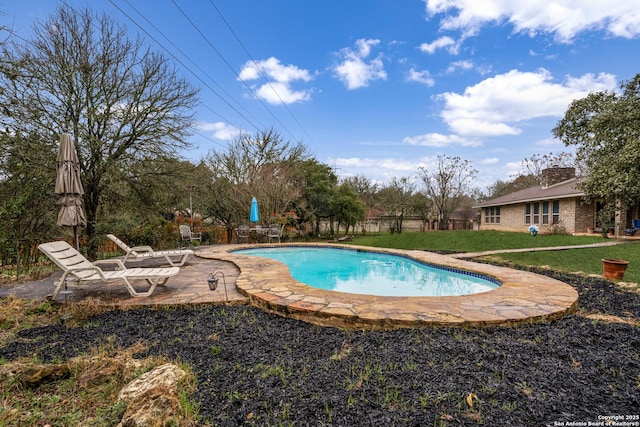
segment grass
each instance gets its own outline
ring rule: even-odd
[[[599,235],[574,236],[566,235],[539,235],[534,238],[529,233],[490,231],[462,231],[423,232],[414,232],[398,234],[383,234],[372,236],[360,236],[353,243],[359,245],[403,249],[411,249],[460,252],[473,252],[493,250],[576,245],[595,243],[606,241]]]
[[[540,251],[520,253],[505,253],[492,256],[496,260],[506,261],[517,265],[536,266],[548,268],[558,271],[590,275],[591,274],[602,274],[601,258],[615,258],[629,261],[629,265],[624,275],[624,281],[636,284],[640,284],[640,242],[632,242],[619,245],[606,247],[574,249],[558,251]]]

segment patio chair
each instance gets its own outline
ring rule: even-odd
[[[62,287],[66,287],[68,282],[85,283],[116,281],[122,282],[133,297],[143,297],[150,296],[158,285],[164,285],[170,277],[176,276],[180,272],[180,267],[132,268],[126,268],[123,262],[118,259],[103,260],[92,263],[65,241],[56,241],[41,244],[37,247],[64,271],[59,281],[55,282],[55,287],[52,297],[54,301]],[[137,292],[129,281],[134,279],[146,281],[149,287],[145,292]],[[102,270],[97,264],[116,264],[116,270]]]
[[[239,226],[236,230],[237,237],[238,241],[238,243],[243,243],[243,241],[247,243],[249,242],[250,236],[250,228],[248,225],[244,224]]]
[[[276,240],[277,238],[278,243],[281,243],[282,232],[284,227],[284,225],[274,224],[269,225],[268,238],[269,243]]]
[[[190,249],[163,250],[159,251],[155,251],[149,246],[140,246],[130,247],[116,236],[111,233],[106,236],[125,252],[123,263],[130,261],[138,261],[147,258],[160,258],[164,257],[171,266],[183,266],[186,261],[194,252]],[[178,257],[178,259],[174,261],[171,257]]]
[[[268,237],[269,229],[268,227],[264,227],[261,225],[254,225],[256,226],[252,229],[255,233],[255,241],[259,243],[268,241]]]
[[[179,229],[181,236],[182,241],[184,242],[188,241],[191,245],[195,241],[201,242],[202,236],[202,234],[198,232],[192,232],[189,226],[187,225],[181,225],[180,224]]]

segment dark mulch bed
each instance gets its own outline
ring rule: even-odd
[[[437,425],[542,426],[567,421],[588,423],[604,416],[638,414],[640,405],[640,327],[618,322],[591,320],[584,315],[598,313],[638,320],[640,316],[640,295],[619,290],[606,280],[546,272],[541,272],[572,284],[580,292],[580,312],[556,322],[479,330],[446,328],[376,332],[363,332],[324,328],[267,314],[253,307],[214,307],[178,309],[115,311],[94,318],[81,327],[53,326],[22,331],[18,340],[0,349],[0,358],[7,360],[36,353],[44,363],[88,352],[90,347],[111,337],[117,346],[128,347],[140,340],[148,343],[148,351],[140,356],[161,354],[191,364],[198,378],[197,398],[203,420],[219,426],[258,425],[414,426]]]

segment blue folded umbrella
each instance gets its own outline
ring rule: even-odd
[[[259,220],[258,207],[258,203],[255,197],[253,197],[252,200],[251,204],[250,217],[250,221],[253,222],[258,222]]]

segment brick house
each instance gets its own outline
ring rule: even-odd
[[[527,231],[530,224],[537,224],[540,228],[540,233],[549,232],[554,226],[561,227],[568,233],[585,233],[590,228],[596,228],[596,214],[599,204],[596,200],[586,204],[581,198],[585,195],[577,186],[581,179],[575,176],[575,168],[565,167],[554,167],[542,171],[542,184],[486,201],[474,207],[481,208],[480,221],[480,229],[512,231]]]

